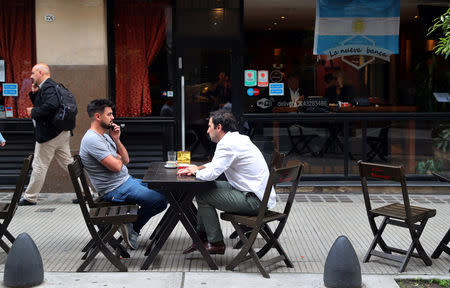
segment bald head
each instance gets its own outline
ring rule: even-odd
[[[38,63],[40,64],[36,64],[32,69],[30,78],[32,79],[33,84],[37,85],[38,86],[39,85],[48,78],[50,77],[50,69],[47,64],[43,63]]]

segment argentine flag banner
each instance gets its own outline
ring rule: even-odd
[[[380,58],[389,62],[390,55],[398,53],[400,14],[400,0],[317,0],[314,46],[314,55],[328,55],[328,59],[346,56],[357,55],[365,55]]]

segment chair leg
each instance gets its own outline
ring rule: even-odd
[[[8,240],[12,243],[15,241],[15,237],[7,230],[6,230],[4,235],[5,235]]]
[[[375,248],[378,243],[384,252],[389,254],[391,253],[381,236],[387,224],[388,217],[384,217],[379,229],[376,226],[376,222],[375,224],[374,218],[369,218],[369,220],[374,236],[374,237],[363,260],[363,264],[369,261],[371,256],[371,253]]]
[[[260,259],[261,258],[272,248],[275,248],[283,259],[284,263],[290,268],[294,268],[293,264],[280,244],[278,240],[281,231],[277,230],[274,234],[267,224],[266,223],[263,228],[264,228],[263,231],[260,231],[260,234],[265,234],[268,236],[263,238],[265,238],[267,242],[265,246],[263,246],[257,253]],[[284,226],[281,222],[279,226],[280,228],[280,225]]]
[[[96,255],[100,252],[117,268],[122,272],[126,272],[127,270],[126,266],[121,262],[119,257],[115,256],[108,248],[105,244],[109,242],[110,239],[118,230],[119,225],[115,224],[111,228],[105,236],[101,237],[97,234],[92,235],[94,242],[94,246],[86,253],[89,253],[85,260],[80,266],[77,270],[77,272],[83,272],[90,262],[94,259]]]
[[[417,256],[422,259],[426,266],[428,266],[432,265],[432,261],[426,253],[424,249],[419,240],[422,233],[428,220],[429,219],[422,220],[418,228],[416,229],[413,227],[409,227],[410,234],[412,239],[412,242],[408,251],[405,258],[407,258],[402,264],[399,271],[402,272],[406,269],[406,266],[409,260],[409,259],[412,255],[414,248],[417,250],[418,254]]]
[[[226,270],[233,270],[239,263],[243,261],[243,260],[247,254],[249,249],[253,243],[250,243],[248,238],[246,237],[239,224],[235,223],[236,222],[231,221],[232,224],[238,234],[240,240],[244,243],[243,247],[236,257],[226,266]]]
[[[432,253],[431,258],[437,259],[442,253],[443,252],[449,253],[450,255],[449,249],[447,246],[450,241],[450,228],[438,245],[434,252]]]
[[[10,248],[4,241],[0,239],[0,246],[8,255]]]

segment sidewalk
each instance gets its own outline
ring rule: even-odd
[[[219,271],[211,271],[198,252],[184,255],[180,252],[192,242],[182,226],[178,225],[148,271],[141,271],[140,266],[145,260],[144,252],[150,235],[162,215],[154,218],[144,228],[139,239],[140,249],[130,252],[131,258],[122,260],[131,272],[117,274],[115,269],[100,253],[87,273],[75,273],[76,269],[81,263],[81,249],[89,237],[79,206],[70,202],[74,194],[41,193],[37,206],[20,206],[10,226],[10,230],[15,236],[25,231],[32,237],[40,251],[44,264],[46,282],[44,287],[95,287],[141,287],[148,282],[155,287],[241,287],[243,283],[250,283],[254,286],[275,287],[323,287],[323,269],[328,252],[335,239],[342,234],[348,237],[361,261],[372,238],[361,194],[298,194],[294,203],[290,218],[280,240],[294,264],[294,268],[287,268],[281,264],[271,267],[271,280],[264,279],[250,261],[237,267],[235,272],[226,271],[225,266],[238,252],[231,248],[235,240],[226,238],[227,249],[225,255],[212,255],[219,267]],[[397,287],[393,278],[400,277],[430,276],[445,279],[449,279],[450,256],[444,254],[438,259],[433,259],[433,266],[425,266],[421,260],[415,258],[411,259],[404,273],[399,274],[397,263],[375,257],[368,263],[360,263],[363,276],[363,283],[368,287]],[[450,195],[410,195],[411,204],[435,208],[438,214],[429,221],[421,238],[422,245],[430,256],[449,227],[450,211]],[[390,244],[406,248],[409,244],[409,236],[406,229],[388,227],[385,233],[386,241]],[[402,196],[395,194],[379,194],[376,201],[381,204],[391,203]],[[232,231],[232,226],[227,222],[222,222],[224,235],[228,236]],[[7,254],[0,251],[0,272],[3,272]],[[10,200],[11,194],[0,193],[0,200]],[[279,201],[283,201],[285,195],[279,194]],[[261,239],[256,245],[261,245],[265,242]]]

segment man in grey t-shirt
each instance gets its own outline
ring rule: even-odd
[[[149,220],[153,216],[163,211],[167,206],[167,201],[164,195],[156,191],[149,189],[140,179],[136,179],[129,175],[127,167],[125,165],[129,163],[129,158],[127,150],[120,140],[120,127],[113,122],[114,117],[112,111],[114,105],[110,100],[104,99],[98,99],[90,102],[87,107],[87,111],[91,121],[90,129],[86,132],[81,142],[80,155],[83,165],[89,176],[93,185],[98,193],[106,200],[113,202],[136,204],[140,206],[138,213],[138,220],[134,223],[127,223],[122,232],[125,241],[131,249],[137,249],[137,238],[141,229]]]

